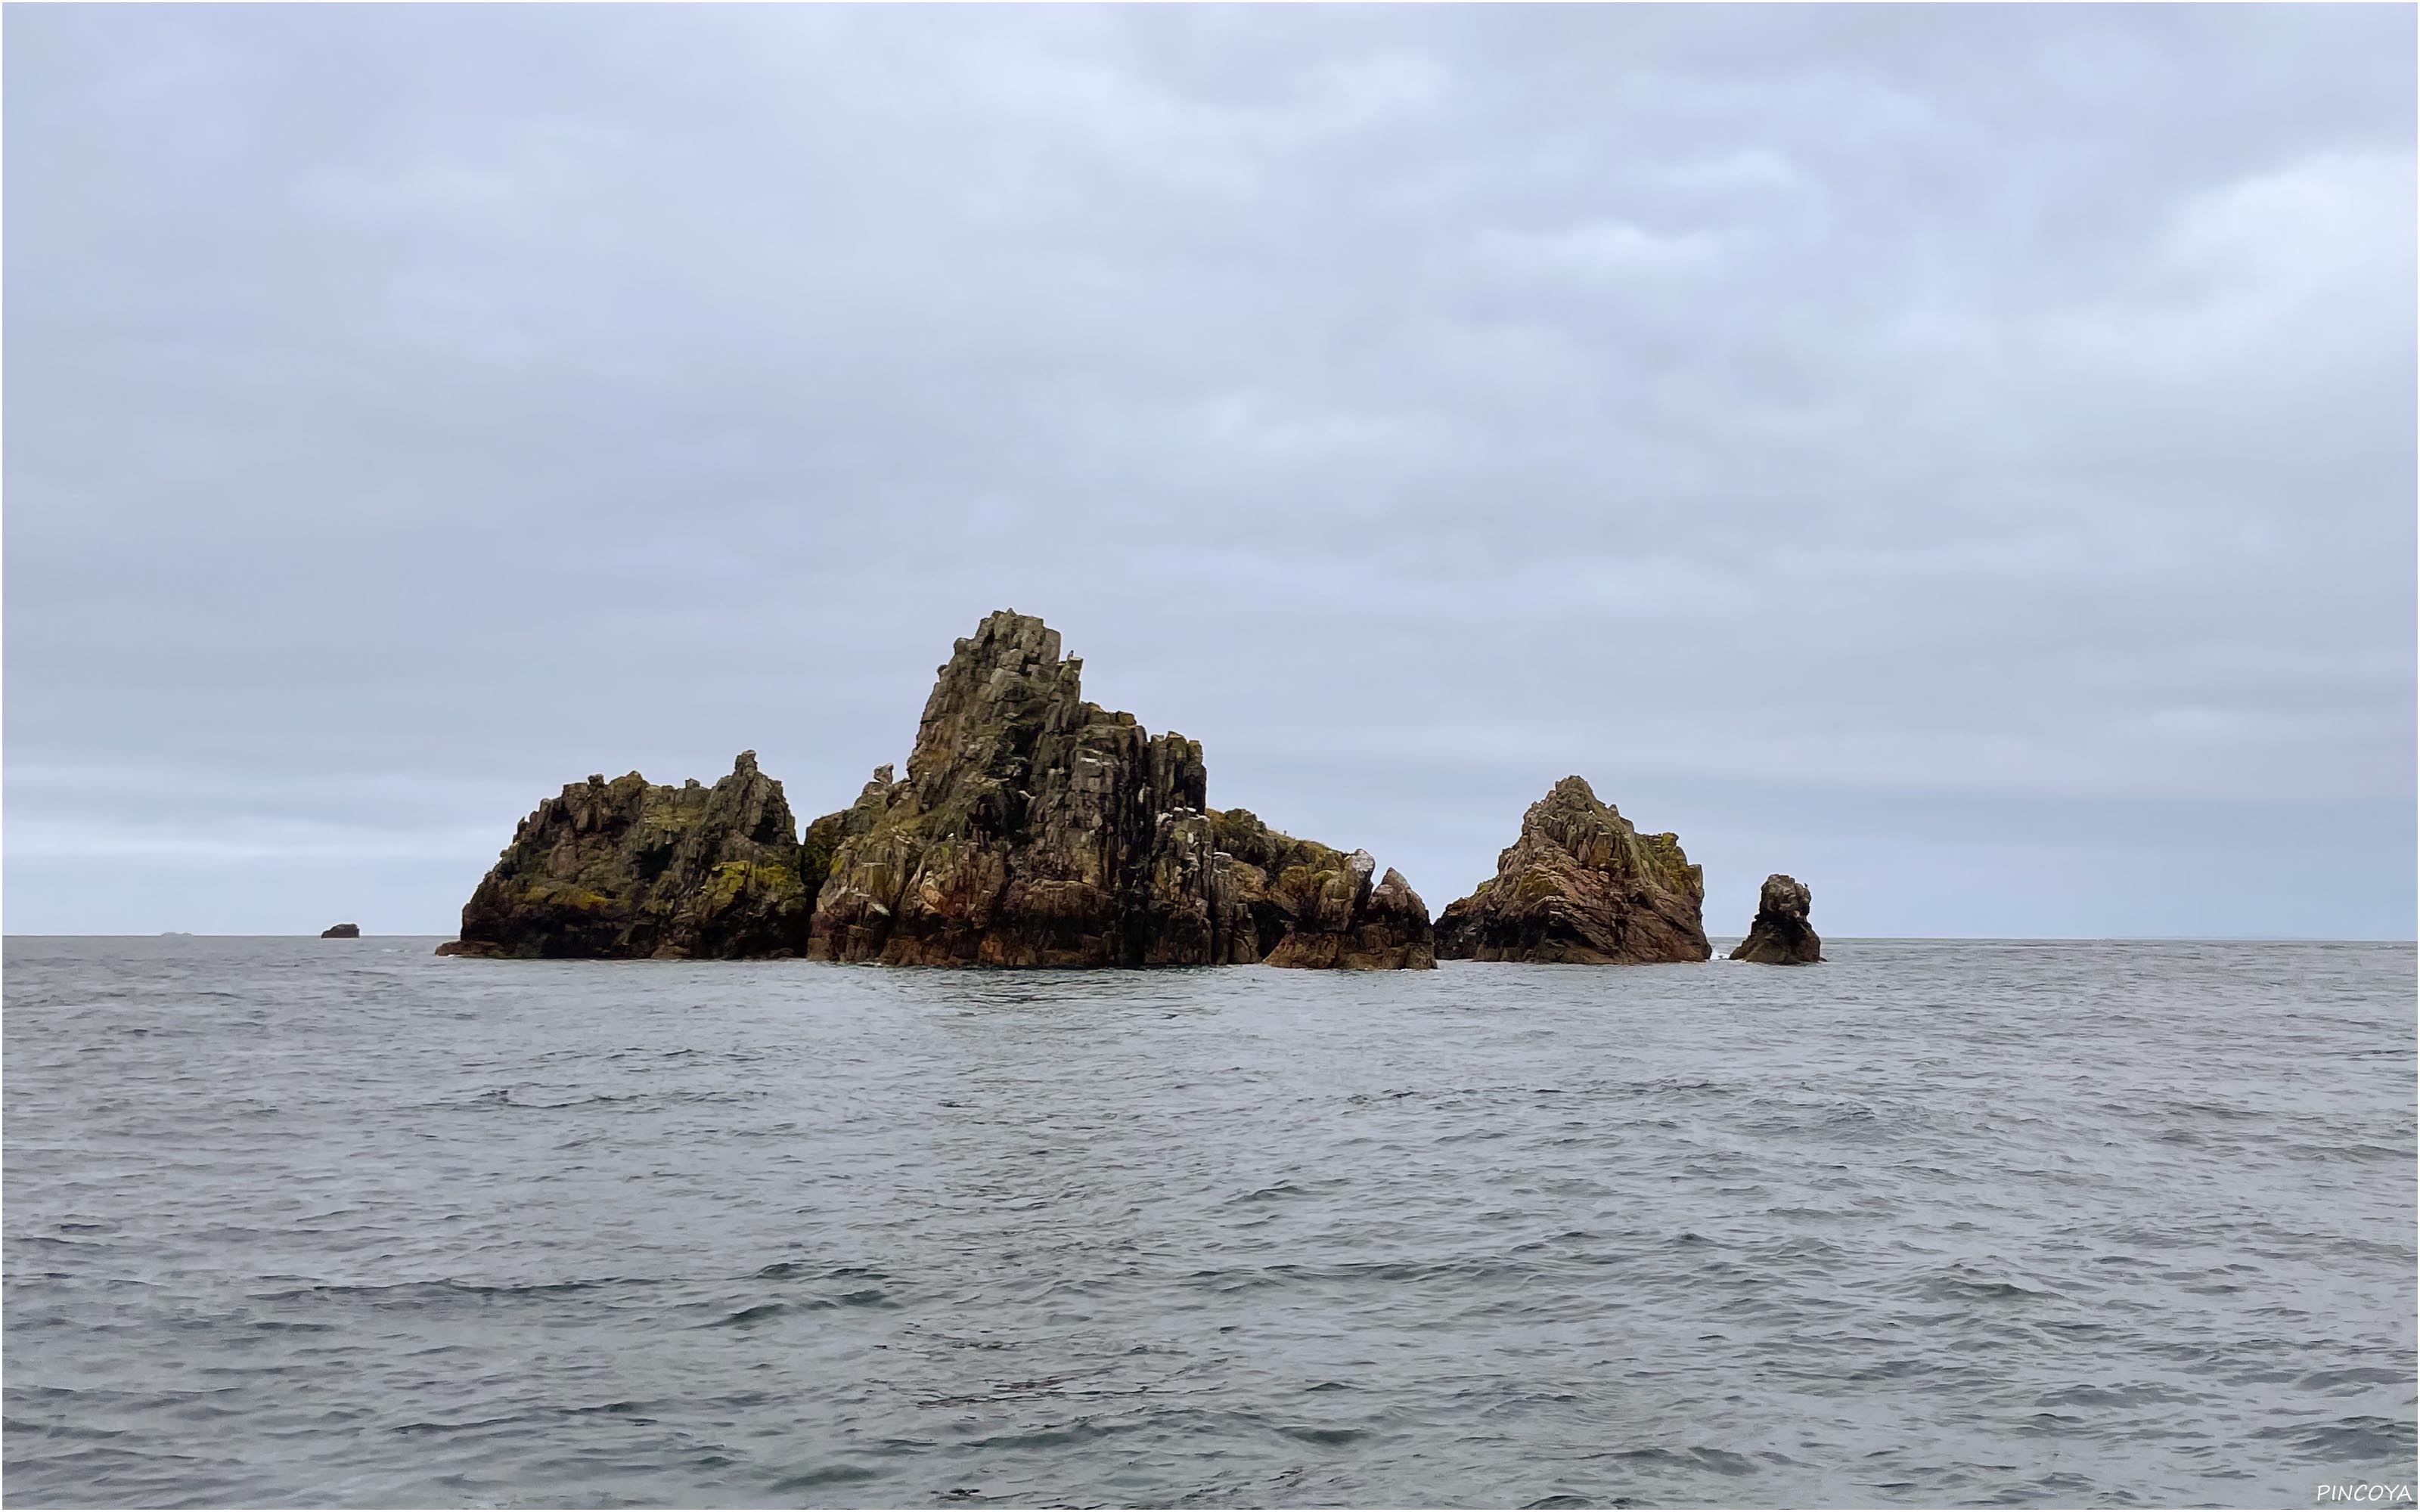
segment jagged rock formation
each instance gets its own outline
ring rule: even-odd
[[[1823,960],[1821,939],[1808,923],[1807,916],[1811,908],[1811,891],[1807,886],[1785,874],[1772,874],[1761,885],[1758,910],[1747,936],[1731,953],[1730,959],[1760,964],[1817,964]]]
[[[1704,961],[1713,954],[1702,926],[1703,870],[1687,862],[1675,834],[1642,835],[1611,806],[1599,801],[1584,779],[1568,776],[1526,812],[1517,842],[1499,854],[1497,874],[1446,908],[1435,924],[1435,952],[1440,958],[1546,963],[1621,964]]]
[[[322,932],[320,937],[324,939],[349,939],[361,937],[361,930],[357,924],[347,922],[334,925]]]
[[[1374,860],[1274,832],[1247,810],[1209,810],[1202,747],[1174,733],[1154,738],[1128,714],[1106,711],[1080,697],[1080,660],[1062,657],[1060,637],[1038,620],[1005,610],[987,617],[939,670],[903,779],[882,765],[848,809],[815,821],[800,838],[779,784],[758,773],[752,751],[714,788],[650,786],[637,774],[569,786],[526,819],[464,910],[462,934],[440,954],[529,957],[780,957],[925,965],[1082,966],[1250,964],[1355,968],[1433,967],[1432,925],[1421,901],[1394,871],[1373,885]]]
[[[1260,958],[1268,965],[1377,969],[1429,969],[1435,965],[1434,934],[1425,905],[1393,868],[1373,887],[1374,860],[1363,850],[1348,855],[1272,830],[1248,810],[1213,811],[1214,842],[1231,863],[1232,885]]]
[[[1061,638],[1038,620],[1006,611],[990,615],[940,669],[902,780],[883,766],[833,826],[830,872],[816,901],[809,954],[817,959],[896,964],[1089,966],[1254,963],[1314,965],[1429,965],[1427,914],[1407,887],[1372,889],[1340,852],[1272,832],[1248,812],[1209,810],[1202,747],[1174,733],[1154,738],[1128,714],[1106,711],[1080,697],[1080,658],[1061,658]],[[1334,941],[1279,949],[1296,930]]]
[[[692,779],[680,788],[649,784],[635,771],[609,782],[599,774],[567,787],[521,822],[511,841],[464,908],[460,940],[439,947],[439,953],[528,958],[726,958],[794,956],[806,949],[812,910],[840,816],[817,823],[803,845],[779,782],[761,774],[752,751],[740,753],[732,773],[706,789]]]
[[[1316,872],[1316,887],[1280,887],[1278,898],[1294,909],[1295,922],[1264,963],[1271,965],[1362,969],[1429,969],[1435,967],[1434,935],[1424,903],[1391,867],[1373,888],[1374,859],[1365,851],[1355,851],[1342,871]]]

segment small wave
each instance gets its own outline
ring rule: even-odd
[[[638,1426],[652,1426],[658,1419],[642,1414],[648,1410],[646,1404],[628,1399],[599,1404],[564,1407],[541,1407],[523,1412],[486,1418],[458,1421],[417,1421],[396,1426],[391,1431],[400,1434],[442,1434],[472,1432],[526,1423],[577,1418],[593,1415],[609,1415]]]
[[[2296,1383],[2300,1389],[2335,1392],[2369,1385],[2411,1385],[2413,1374],[2410,1370],[2370,1366],[2357,1366],[2313,1372],[2305,1375]]]
[[[1733,1451],[1703,1446],[1694,1446],[1680,1450],[1650,1446],[1611,1452],[1605,1457],[1626,1462],[1686,1468],[1700,1468],[1730,1476],[1748,1475],[1756,1468],[1753,1461]]]
[[[1333,1283],[1467,1282],[1529,1278],[1545,1273],[1544,1264],[1475,1257],[1431,1261],[1363,1261],[1316,1265],[1288,1263],[1254,1268],[1226,1268],[1197,1270],[1185,1277],[1185,1283],[1219,1292]]]
[[[2040,1394],[2035,1399],[2035,1406],[2045,1409],[2071,1406],[2122,1408],[2192,1399],[2192,1395],[2148,1381],[2111,1386],[2082,1383]]]
[[[659,1283],[643,1278],[607,1278],[515,1284],[478,1283],[449,1279],[373,1285],[321,1284],[272,1291],[248,1293],[249,1300],[261,1303],[328,1302],[403,1308],[524,1302],[538,1303],[578,1294],[621,1288],[649,1287]]]
[[[861,1280],[881,1281],[892,1279],[886,1273],[874,1269],[857,1266],[842,1266],[819,1269],[801,1261],[782,1261],[769,1264],[753,1273],[753,1278],[760,1279],[792,1278],[804,1276],[822,1280]]]
[[[2265,1441],[2280,1441],[2301,1453],[2350,1465],[2372,1464],[2411,1457],[2420,1443],[2413,1420],[2362,1414],[2324,1422],[2283,1425],[2261,1430],[2255,1436]]]
[[[1373,1437],[1370,1429],[1353,1427],[1273,1424],[1272,1427],[1282,1436],[1295,1441],[1323,1446],[1338,1446],[1361,1441]]]
[[[843,1463],[820,1467],[790,1474],[773,1482],[768,1489],[775,1493],[790,1493],[826,1486],[854,1483],[880,1478],[882,1472],[877,1469]]]
[[[1119,1432],[1129,1425],[1097,1423],[1088,1418],[1063,1427],[989,1436],[966,1442],[963,1448],[977,1450],[1061,1449],[1094,1442]]]
[[[1284,1180],[1230,1199],[1238,1203],[1265,1203],[1316,1197],[1347,1189],[1349,1183],[1341,1180],[1329,1180],[1298,1184],[1290,1180]]]

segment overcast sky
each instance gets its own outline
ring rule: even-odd
[[[591,771],[711,779],[752,747],[804,818],[845,805],[876,763],[903,761],[936,666],[987,609],[1013,606],[1061,629],[1094,699],[1206,743],[1213,802],[1401,867],[1435,911],[1489,872],[1527,806],[1570,771],[1706,866],[1710,931],[1742,933],[1767,872],[1806,879],[1826,934],[2412,936],[2414,918],[2415,41],[2412,8],[424,8],[9,7],[5,20],[5,927],[10,932],[443,933],[522,813]]]

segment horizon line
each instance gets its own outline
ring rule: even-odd
[[[1824,935],[1825,944],[1944,943],[1950,944],[2257,944],[2269,943],[2420,945],[2420,936],[2351,936],[2288,934],[2153,935],[2050,935],[1986,936],[1906,934],[1902,935]],[[0,931],[0,940],[211,938],[216,939],[323,939],[319,931],[290,933],[166,931],[141,933],[12,933]],[[443,941],[457,937],[454,933],[411,932],[375,934],[365,932],[359,938]],[[1708,933],[1709,941],[1743,939],[1745,934]]]

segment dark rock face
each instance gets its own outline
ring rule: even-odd
[[[1545,963],[1627,964],[1705,961],[1713,954],[1702,927],[1703,870],[1688,862],[1675,834],[1642,835],[1611,806],[1599,801],[1585,779],[1568,776],[1526,812],[1518,841],[1499,855],[1497,874],[1443,910],[1435,924],[1435,951],[1440,958]]]
[[[1279,902],[1293,913],[1291,926],[1264,964],[1274,966],[1364,969],[1433,969],[1435,963],[1433,931],[1424,903],[1391,867],[1373,887],[1374,859],[1365,851],[1355,851],[1339,870],[1320,871],[1304,881],[1301,870],[1289,872],[1278,891]]]
[[[1761,888],[1759,907],[1747,937],[1731,953],[1730,959],[1760,964],[1817,964],[1823,960],[1821,939],[1808,923],[1807,916],[1811,908],[1811,889],[1786,874],[1772,874],[1765,881]]]
[[[608,782],[600,774],[566,787],[527,817],[464,909],[460,940],[440,947],[439,953],[528,958],[730,958],[795,955],[806,949],[812,908],[835,821],[819,821],[803,846],[780,784],[758,771],[752,750],[738,756],[733,772],[707,789],[691,780],[680,788],[650,784],[635,772]]]
[[[1248,813],[1209,810],[1202,747],[1173,733],[1154,738],[1128,714],[1106,711],[1080,697],[1080,659],[1061,657],[1061,637],[1035,619],[1005,611],[990,615],[940,669],[902,780],[881,767],[835,826],[830,872],[816,901],[809,954],[817,959],[927,965],[1095,966],[1253,963],[1272,954],[1293,930],[1316,917],[1320,931],[1354,938],[1302,964],[1377,964],[1385,942],[1358,943],[1370,928],[1427,938],[1427,917],[1408,889],[1376,905],[1365,877],[1341,911],[1313,906],[1325,873],[1345,870],[1340,853],[1272,832]],[[1280,863],[1305,872],[1290,891],[1269,869]],[[1406,944],[1395,964],[1423,964]],[[1419,922],[1398,917],[1406,897]]]
[[[361,930],[357,924],[349,922],[334,924],[322,932],[320,937],[324,939],[349,939],[361,937]]]
[[[1258,958],[1270,966],[1363,969],[1430,969],[1435,965],[1434,934],[1425,905],[1393,869],[1373,887],[1374,860],[1364,851],[1346,855],[1318,842],[1299,840],[1271,829],[1249,810],[1236,809],[1212,813],[1214,843],[1230,864],[1233,893]]]

